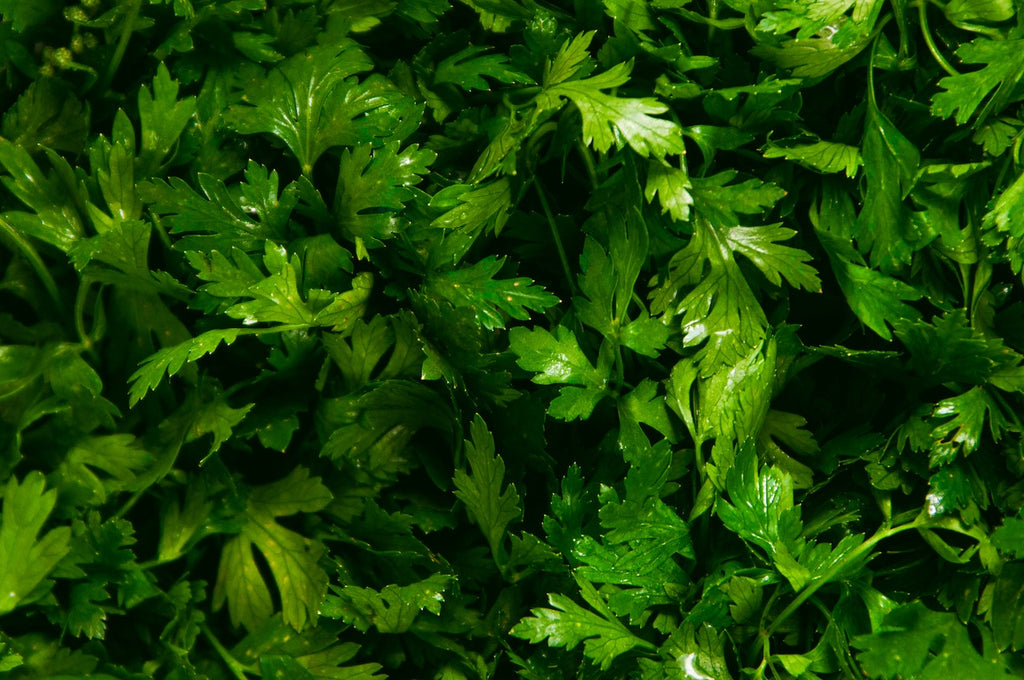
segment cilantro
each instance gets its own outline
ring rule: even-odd
[[[1024,198],[1020,7],[1008,0],[693,2],[682,0],[85,0],[0,3],[0,289],[0,675],[5,678],[222,679],[645,680],[991,678],[1024,676]]]

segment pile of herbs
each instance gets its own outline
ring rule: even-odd
[[[738,680],[742,678],[979,678],[1024,677],[1024,115],[1024,6],[1012,0],[88,0],[0,0],[0,673],[6,678],[290,679]]]

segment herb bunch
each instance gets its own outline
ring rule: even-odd
[[[0,0],[0,670],[7,678],[318,679],[728,680],[742,678],[1009,678],[1024,675],[1024,157],[1024,7],[1013,0],[395,0]]]

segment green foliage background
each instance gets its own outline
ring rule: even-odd
[[[537,0],[0,0],[0,672],[5,678],[362,679],[728,680],[742,678],[992,678],[1024,676],[1024,294],[1024,117],[1024,7],[1013,0]]]

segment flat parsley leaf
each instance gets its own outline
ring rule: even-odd
[[[22,603],[44,595],[47,590],[45,578],[70,549],[71,530],[67,525],[55,528],[38,537],[57,501],[57,492],[53,490],[45,491],[45,479],[42,473],[33,470],[20,483],[13,475],[6,484],[0,518],[0,614],[10,612]]]
[[[435,152],[412,145],[399,151],[398,142],[392,142],[375,150],[365,144],[342,152],[333,212],[343,233],[358,244],[368,248],[378,247],[404,225],[399,213],[414,194],[409,187],[419,183],[436,157]]]
[[[512,84],[533,84],[534,82],[529,76],[509,66],[507,57],[499,54],[484,55],[490,48],[470,46],[442,60],[437,66],[434,72],[434,83],[455,83],[465,90],[491,90],[490,85],[484,76],[501,83]]]
[[[881,628],[870,634],[856,637],[852,644],[859,649],[857,658],[868,678],[894,680],[899,677],[911,677],[923,680],[936,680],[953,677],[994,679],[1015,677],[1007,657],[995,652],[990,633],[982,628],[983,654],[977,651],[967,627],[959,621],[954,613],[933,612],[920,602],[912,602],[895,609],[885,617]]]
[[[520,321],[529,319],[529,311],[542,311],[558,303],[558,298],[533,283],[530,278],[494,279],[505,265],[505,259],[491,256],[475,264],[451,271],[434,273],[428,276],[424,289],[427,294],[447,301],[455,307],[468,307],[482,326],[488,330],[505,327],[506,316]]]
[[[558,397],[550,403],[549,413],[564,420],[588,417],[597,403],[606,394],[607,370],[593,365],[583,352],[573,332],[562,326],[557,326],[554,334],[542,328],[527,329],[522,327],[513,328],[510,332],[511,349],[518,357],[516,361],[521,368],[535,373],[531,381],[541,385],[563,384]]]
[[[427,611],[435,615],[440,614],[444,599],[444,593],[454,581],[453,577],[445,574],[434,574],[424,580],[404,586],[389,585],[378,591],[373,589],[348,585],[338,588],[332,586],[333,594],[328,596],[323,606],[323,616],[342,620],[364,633],[374,627],[380,632],[390,634],[402,633],[408,630],[422,611]]]
[[[230,123],[242,134],[270,133],[283,140],[298,161],[303,174],[309,177],[316,162],[325,151],[336,146],[370,142],[396,133],[396,125],[405,115],[417,115],[398,92],[374,76],[358,84],[351,76],[372,69],[372,61],[349,39],[326,45],[320,45],[294,55],[277,66],[258,87],[243,96],[244,105],[233,108],[229,115]]]
[[[274,612],[270,590],[254,558],[252,550],[255,545],[266,561],[277,587],[284,622],[300,630],[316,619],[327,589],[327,575],[318,562],[325,549],[319,540],[309,539],[276,522],[276,517],[315,512],[323,508],[331,501],[332,495],[317,477],[310,477],[307,469],[300,466],[279,481],[252,489],[244,511],[245,523],[240,534],[229,539],[224,545],[213,598],[214,609],[219,609],[227,602],[232,622],[251,630],[265,621]]]
[[[495,453],[494,440],[482,418],[477,414],[471,426],[471,440],[464,443],[469,472],[457,468],[453,480],[456,488],[455,495],[465,504],[467,509],[486,537],[495,561],[501,563],[504,559],[505,550],[502,544],[509,524],[520,519],[522,513],[519,496],[514,485],[509,485],[504,489],[505,464],[501,457]]]
[[[547,85],[536,100],[540,109],[555,110],[561,107],[560,99],[564,97],[572,101],[579,110],[583,120],[583,141],[599,152],[607,152],[613,145],[619,148],[629,146],[642,156],[664,157],[664,155],[685,153],[681,130],[676,123],[650,116],[668,111],[667,106],[653,98],[621,98],[606,94],[602,90],[620,87],[628,81],[632,65],[621,62],[602,74],[583,80],[568,80],[555,85]]]
[[[990,116],[996,116],[1010,103],[1020,98],[1014,91],[1024,74],[1024,40],[1017,39],[996,41],[980,37],[957,48],[956,54],[966,64],[984,64],[983,68],[969,73],[945,77],[937,83],[946,91],[935,94],[932,100],[932,113],[942,118],[953,116],[958,124],[964,124],[970,119],[986,96],[995,91],[975,121],[975,127],[981,126]]]
[[[535,643],[547,640],[548,646],[573,648],[583,643],[585,656],[598,664],[602,670],[607,670],[617,657],[635,648],[653,651],[655,647],[632,633],[614,616],[600,594],[584,579],[577,576],[576,580],[585,601],[596,609],[598,613],[582,607],[566,596],[558,594],[548,594],[549,602],[554,609],[544,608],[531,609],[531,616],[522,619],[511,631],[512,635]]]

